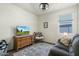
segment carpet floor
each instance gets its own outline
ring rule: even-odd
[[[38,43],[34,44],[28,47],[24,48],[24,49],[17,52],[13,53],[13,56],[48,56],[48,54],[50,50],[52,47],[52,45],[47,43]]]

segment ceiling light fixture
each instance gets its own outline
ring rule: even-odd
[[[40,3],[40,8],[43,10],[47,10],[49,8],[49,4],[47,3]]]

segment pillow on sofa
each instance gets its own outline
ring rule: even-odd
[[[62,49],[68,52],[69,52],[69,48],[62,44],[63,43],[59,43],[54,47],[58,47],[56,48]]]
[[[64,37],[60,39],[59,38],[60,41],[58,42],[64,45],[64,46],[69,47],[70,42],[69,38],[64,38]]]
[[[70,46],[70,39],[69,42],[66,41],[65,43],[64,40],[61,39],[58,40],[58,44],[55,46],[66,51],[69,51],[69,46]],[[69,43],[67,44],[67,43]],[[67,43],[66,43],[67,42]],[[66,44],[65,44],[66,43]]]

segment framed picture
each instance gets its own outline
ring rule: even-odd
[[[43,22],[44,28],[48,28],[48,22]]]

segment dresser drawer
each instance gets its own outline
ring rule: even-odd
[[[23,37],[25,38],[20,38],[23,39],[24,39],[24,40],[28,38]]]
[[[30,39],[32,37],[27,37],[27,39]]]
[[[20,41],[21,43],[22,39],[19,38],[15,40],[19,42]]]
[[[20,48],[21,46],[21,42],[17,42],[17,48]]]

